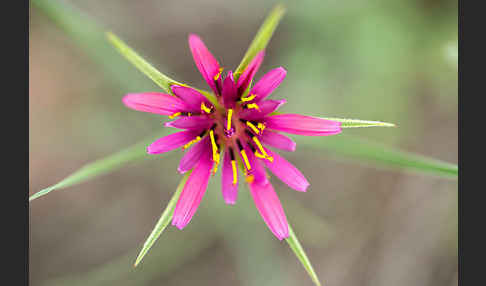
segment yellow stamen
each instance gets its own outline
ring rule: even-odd
[[[204,103],[203,101],[201,104],[201,110],[209,114],[210,112],[211,114],[211,109],[207,107]]]
[[[213,174],[216,173],[218,165],[220,161],[220,154],[219,154],[217,145],[215,139],[214,134],[214,130],[210,130],[210,136],[212,147],[212,155],[214,163],[215,163],[213,171]]]
[[[198,136],[197,137],[189,142],[183,146],[183,150],[187,149],[189,147],[193,144],[198,142],[202,139],[200,138],[202,137]]]
[[[258,151],[254,151],[256,152],[254,153],[257,158],[265,159],[266,157],[267,156],[260,154]]]
[[[252,100],[257,96],[254,94],[252,94],[246,97],[242,97],[241,100],[243,102],[247,102]]]
[[[240,153],[244,161],[245,165],[247,169],[247,170],[251,170],[251,166],[250,164],[247,156],[245,150],[241,150]]]
[[[181,115],[181,112],[177,112],[169,116],[170,119],[172,119],[176,117]]]
[[[259,149],[261,153],[265,156],[269,156],[268,155],[264,149],[262,145],[256,136],[255,136],[252,138],[255,143]]]
[[[237,171],[236,162],[237,161],[233,160],[231,162],[233,174],[233,182],[232,180],[233,185],[236,185],[237,183]]]
[[[233,109],[228,109],[227,125],[227,130],[230,130],[231,128],[231,121],[232,117]]]
[[[246,176],[246,181],[251,184],[252,182],[253,184],[254,179],[254,175],[251,174]]]
[[[258,121],[257,128],[260,129],[262,131],[265,129],[265,125],[263,123],[259,122]]]
[[[260,132],[260,130],[254,125],[249,121],[246,121],[246,125],[252,129],[256,134],[259,134]]]
[[[255,103],[249,103],[251,104],[247,104],[246,107],[249,109],[255,109],[259,110],[259,106]]]
[[[221,75],[224,68],[219,68],[219,70],[218,74],[215,75],[213,79],[216,80],[218,80]]]
[[[215,164],[213,168],[213,175],[216,174],[218,168],[219,162],[219,153],[216,154],[218,155],[217,158],[218,158],[216,162],[215,160]]]

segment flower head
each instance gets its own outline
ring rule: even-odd
[[[159,154],[180,148],[185,152],[178,167],[178,172],[183,173],[192,170],[179,198],[173,215],[172,224],[181,229],[188,224],[196,211],[206,190],[211,175],[222,169],[222,194],[226,204],[236,204],[240,173],[248,185],[257,208],[265,222],[276,237],[281,240],[289,236],[287,220],[279,200],[267,176],[267,169],[294,190],[305,192],[310,183],[299,170],[269,147],[286,151],[294,151],[297,145],[294,141],[280,132],[300,135],[315,136],[335,135],[341,132],[341,123],[320,118],[295,114],[273,114],[279,107],[286,103],[285,99],[268,99],[269,95],[280,85],[287,73],[284,68],[278,67],[268,72],[252,86],[253,79],[264,58],[264,51],[259,52],[241,74],[235,75],[231,71],[225,72],[203,42],[197,35],[191,34],[189,38],[189,46],[198,69],[210,87],[216,100],[210,101],[201,92],[188,86],[178,85],[171,85],[173,95],[155,92],[128,94],[122,99],[125,105],[135,110],[170,116],[173,121],[167,122],[165,126],[184,130],[161,138],[147,147],[148,154]]]

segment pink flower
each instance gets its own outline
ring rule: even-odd
[[[184,228],[190,221],[197,209],[206,190],[211,174],[215,174],[221,162],[222,168],[222,193],[224,201],[228,204],[235,204],[238,196],[239,173],[243,175],[254,199],[257,208],[266,224],[279,241],[289,236],[287,220],[277,195],[268,179],[266,168],[291,188],[304,193],[310,184],[302,173],[293,165],[268,147],[288,151],[294,151],[296,146],[294,141],[279,132],[311,136],[323,136],[341,133],[341,123],[320,118],[295,114],[273,114],[286,100],[266,99],[277,88],[286,76],[286,70],[281,67],[271,70],[251,87],[250,85],[264,58],[264,51],[258,53],[236,81],[231,70],[223,77],[223,69],[198,36],[191,34],[189,38],[189,45],[197,67],[215,95],[218,105],[213,104],[199,92],[191,87],[175,85],[170,86],[175,96],[163,93],[151,92],[125,95],[123,102],[127,107],[140,111],[166,115],[175,120],[164,125],[184,130],[156,140],[147,149],[148,154],[158,154],[181,148],[185,153],[177,169],[181,173],[192,171],[182,191],[174,212],[172,224],[180,229]]]

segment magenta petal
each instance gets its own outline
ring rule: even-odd
[[[293,165],[278,154],[269,150],[266,147],[265,149],[269,156],[273,157],[273,161],[263,160],[268,169],[276,176],[282,181],[290,187],[295,190],[305,192],[307,188],[310,184],[301,172]]]
[[[185,131],[174,133],[158,139],[151,144],[147,148],[147,153],[152,154],[158,154],[170,151],[183,146],[195,138],[198,134],[197,132],[190,130],[192,131]]]
[[[215,93],[219,93],[218,92],[215,82],[215,76],[219,74],[220,70],[219,63],[209,51],[203,42],[200,37],[194,34],[189,34],[189,45],[195,62],[197,67],[205,80]]]
[[[260,51],[253,59],[249,64],[245,70],[243,72],[238,79],[237,85],[238,91],[239,94],[242,95],[249,85],[254,76],[258,70],[263,60],[264,56],[264,51]]]
[[[293,134],[311,136],[321,136],[332,135],[337,134],[341,132],[341,123],[316,117],[300,115],[298,114],[280,114],[278,115],[269,116],[265,118],[266,126],[268,128]]]
[[[200,112],[201,110],[201,103],[205,103],[207,107],[211,106],[210,102],[201,93],[194,89],[189,87],[174,85],[172,85],[171,88],[174,94],[185,102],[188,107],[190,107],[190,111],[195,112]]]
[[[264,131],[261,136],[260,139],[263,143],[269,146],[279,149],[287,151],[295,151],[296,145],[296,143],[290,138],[284,135],[268,130],[264,130]]]
[[[236,181],[236,184],[233,184],[233,170],[231,162],[231,157],[228,150],[226,152],[223,159],[222,174],[222,194],[225,202],[232,205],[236,203],[238,192],[238,181]]]
[[[254,184],[249,184],[251,194],[254,200],[256,206],[263,219],[269,228],[276,237],[280,240],[287,238],[289,235],[288,225],[286,217],[281,204],[275,191],[270,183],[263,185],[252,183]]]
[[[163,93],[151,92],[142,93],[128,94],[124,96],[122,100],[125,105],[130,108],[139,111],[148,112],[163,115],[171,115],[177,112],[187,110],[188,106],[180,99],[176,97]]]
[[[168,122],[167,121],[164,125],[167,127],[172,127],[181,129],[200,130],[206,129],[210,127],[213,123],[214,120],[206,116],[189,116],[187,117],[182,117],[174,121]]]
[[[268,100],[260,101],[258,104],[259,109],[245,109],[240,112],[240,117],[247,120],[254,120],[259,119],[275,111],[282,105],[286,103],[286,99],[282,99],[280,100]]]
[[[199,162],[190,175],[182,191],[175,208],[172,221],[172,225],[176,226],[177,228],[182,229],[189,223],[197,209],[207,188],[210,177],[212,165],[212,161],[210,160],[209,153],[202,156]]]
[[[198,142],[192,147],[187,151],[181,159],[178,168],[179,173],[184,173],[192,169],[200,159],[202,155],[206,152],[210,153],[211,151],[210,147],[209,138],[208,136],[204,137],[200,142]]]
[[[257,95],[253,101],[257,102],[265,98],[269,95],[278,87],[285,77],[287,72],[283,67],[279,67],[270,71],[263,76],[254,86],[249,93]]]
[[[237,102],[237,91],[236,84],[235,84],[232,72],[230,71],[226,77],[224,81],[222,91],[223,101],[226,108],[233,108],[235,105],[236,100]]]

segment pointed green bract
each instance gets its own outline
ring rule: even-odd
[[[332,154],[339,155],[339,158],[347,158],[356,159],[360,162],[374,163],[379,166],[389,167],[407,170],[427,174],[448,178],[458,179],[458,166],[453,164],[432,158],[390,147],[383,144],[349,135],[339,134],[340,135],[331,136],[320,139],[316,138],[300,137],[297,143],[301,146],[305,146],[315,150],[325,150],[332,151]]]
[[[314,283],[316,284],[314,285],[320,286],[321,284],[310,262],[303,248],[294,232],[289,224],[288,226],[289,230],[289,236],[286,240],[290,247],[301,263]]]
[[[160,87],[165,91],[171,94],[170,86],[174,84],[181,85],[185,85],[174,80],[163,74],[154,67],[148,62],[139,55],[131,48],[119,38],[111,32],[106,32],[106,35],[110,43],[129,61],[136,67],[156,83]]]
[[[134,264],[135,267],[140,263],[143,258],[148,252],[158,238],[165,229],[172,219],[176,204],[187,180],[192,171],[188,171],[182,179],[177,188],[175,192],[161,216],[153,230],[145,242],[142,249],[139,254]]]
[[[271,11],[263,23],[250,45],[241,62],[234,72],[234,77],[235,81],[236,81],[257,53],[265,49],[273,34],[281,19],[285,13],[285,8],[283,5],[279,4]]]
[[[154,158],[157,156],[151,156],[147,154],[146,147],[156,139],[163,136],[161,132],[155,137],[151,137],[132,146],[115,153],[106,157],[85,165],[61,181],[38,192],[29,197],[29,201],[31,201],[47,194],[55,190],[61,189],[78,184],[93,178],[116,170],[124,166],[130,162],[142,159]]]
[[[141,71],[152,80],[167,93],[172,94],[170,86],[175,84],[182,86],[190,87],[189,85],[178,82],[174,80],[163,74],[154,67],[148,62],[139,55],[131,48],[119,38],[111,32],[106,32],[106,35],[110,43],[129,61],[137,68]],[[218,101],[214,95],[207,91],[201,90],[194,88],[206,97],[214,106],[219,106]]]
[[[369,127],[395,127],[395,124],[391,123],[377,121],[361,120],[357,119],[353,119],[333,118],[335,117],[330,118],[322,117],[324,119],[340,122],[342,123],[341,127],[344,128],[348,128]]]

